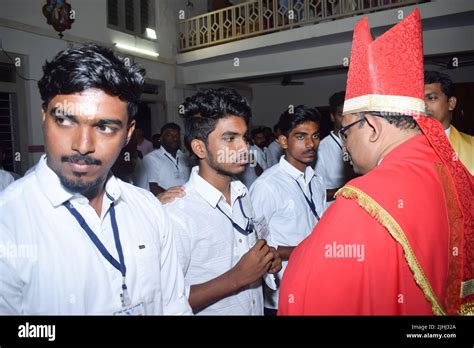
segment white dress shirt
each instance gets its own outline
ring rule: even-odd
[[[180,150],[177,151],[176,158],[166,151],[162,145],[160,148],[153,151],[144,157],[143,160],[144,169],[141,174],[146,176],[141,178],[137,181],[143,185],[141,187],[149,190],[149,183],[156,183],[165,190],[169,189],[170,187],[183,185],[189,180],[190,169],[188,164],[189,158]]]
[[[274,140],[266,149],[265,151],[267,163],[267,168],[269,168],[278,163],[280,159],[283,154],[283,150],[278,140]]]
[[[186,195],[164,206],[169,214],[181,265],[183,269],[188,297],[191,285],[204,283],[225,273],[235,266],[241,258],[256,242],[257,237],[255,231],[246,236],[235,229],[230,221],[217,207],[218,206],[241,227],[245,229],[248,220],[245,216],[252,218],[254,215],[247,189],[240,181],[236,180],[231,182],[231,205],[227,203],[222,193],[204,179],[198,173],[200,169],[196,166],[192,170],[189,182],[185,184]],[[263,315],[263,302],[262,281],[258,280],[239,292],[222,299],[201,310],[197,315]],[[240,208],[239,199],[242,203],[243,213]]]
[[[255,145],[251,145],[250,147],[250,151],[252,151],[256,154],[256,158],[257,164],[263,169],[261,170],[265,170],[268,168],[266,155],[264,151],[259,147]]]
[[[14,180],[17,180],[21,178],[22,176],[19,174],[15,172],[11,171],[7,171],[1,164],[0,162],[0,170],[3,170],[7,172],[12,176],[13,176]]]
[[[141,152],[143,156],[147,156],[146,155],[154,150],[153,143],[146,139],[143,139],[143,141],[141,144],[137,145],[137,149]]]
[[[326,190],[339,188],[345,185],[348,181],[352,179],[355,175],[349,161],[344,161],[342,148],[343,146],[341,139],[332,130],[329,135],[322,139],[319,146],[317,160],[315,167],[316,173],[322,177]],[[327,207],[334,201],[326,202]]]
[[[150,193],[126,183],[112,176],[108,179],[100,218],[85,196],[70,193],[61,184],[59,178],[48,166],[44,155],[32,173],[14,183],[0,195],[0,314],[64,314],[68,315],[93,314],[109,315],[121,310],[122,274],[106,260],[75,218],[62,203],[69,201],[113,257],[119,261],[111,224],[110,207],[114,201],[116,219],[126,267],[126,282],[132,306],[144,304],[145,314],[191,314],[191,309],[185,296],[184,279],[179,263],[168,220],[159,201]]]
[[[279,163],[266,171],[255,181],[250,190],[250,194],[255,213],[257,219],[264,217],[269,227],[268,244],[274,247],[281,246],[296,246],[311,233],[318,221],[309,206],[303,194],[303,189],[305,195],[312,198],[320,218],[325,209],[326,192],[321,177],[317,175],[310,166],[306,167],[305,174],[293,166],[282,156]],[[274,309],[278,308],[278,291],[272,291],[265,286],[265,307]],[[280,282],[288,261],[282,261],[282,270],[278,273],[277,277]],[[311,184],[312,197],[309,188]]]
[[[3,190],[13,182],[14,182],[14,178],[9,172],[2,169],[0,169],[0,191],[2,191]]]

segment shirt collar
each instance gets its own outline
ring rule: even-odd
[[[86,197],[78,193],[73,193],[65,189],[63,185],[62,185],[58,176],[47,164],[45,153],[41,157],[35,169],[35,174],[39,182],[39,187],[54,207],[57,207],[61,205],[65,202],[73,198],[79,198],[88,201]],[[118,200],[119,198],[123,200],[119,183],[115,176],[111,175],[106,182],[105,191],[107,196],[114,201]]]
[[[159,146],[161,147],[157,150],[159,151],[164,155],[168,156],[170,158],[175,161],[180,155],[182,151],[179,149],[178,149],[176,154],[176,158],[171,155],[163,146]]]
[[[314,170],[311,166],[307,166],[304,173],[299,170],[292,165],[286,160],[284,155],[282,155],[279,162],[281,167],[288,175],[295,180],[302,179],[304,180],[305,184],[308,184],[311,180],[315,174]]]
[[[333,130],[330,133],[332,134],[334,138],[338,143],[339,145],[343,146],[342,140],[339,137]]]
[[[199,175],[199,165],[192,168],[190,177],[188,185],[195,189],[200,196],[210,205],[215,209],[217,205],[221,200],[225,201],[225,198],[221,192],[208,182]],[[235,201],[238,197],[242,197],[246,195],[247,189],[244,184],[237,180],[233,180],[231,183],[231,192],[232,206]]]

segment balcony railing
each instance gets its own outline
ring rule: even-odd
[[[183,52],[227,42],[310,24],[382,10],[409,5],[424,1],[408,0],[251,0],[241,4],[229,7],[185,20],[179,22],[179,51]]]

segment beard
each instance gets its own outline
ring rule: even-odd
[[[87,182],[81,179],[79,174],[73,174],[79,177],[72,180],[64,176],[60,173],[56,173],[58,176],[63,187],[70,192],[75,193],[84,194],[90,191],[98,186],[103,182],[103,178],[100,177],[92,181]]]
[[[61,183],[64,188],[70,192],[75,193],[84,194],[90,191],[100,185],[103,181],[104,177],[99,177],[94,180],[90,181],[84,181],[81,177],[85,175],[84,173],[73,172],[74,177],[76,178],[72,179],[68,178],[62,174],[59,170],[53,170],[59,178]],[[102,162],[99,160],[88,156],[76,155],[69,156],[61,156],[61,162],[80,163],[96,165],[102,165]]]

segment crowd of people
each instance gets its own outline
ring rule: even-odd
[[[42,116],[46,152],[28,174],[16,181],[12,174],[0,168],[0,314],[107,314],[128,315],[159,314],[231,315],[371,314],[388,315],[419,314],[473,314],[473,209],[474,137],[459,132],[451,123],[456,102],[450,77],[438,72],[423,72],[420,18],[417,9],[390,32],[372,43],[366,19],[356,24],[351,62],[346,90],[334,93],[329,100],[333,131],[321,140],[321,114],[317,109],[301,105],[283,110],[274,127],[250,127],[252,114],[249,102],[234,90],[226,88],[202,90],[182,102],[184,133],[177,123],[166,123],[150,142],[135,121],[146,72],[136,64],[128,65],[110,50],[92,43],[62,51],[43,67],[44,74],[38,84],[42,102]],[[385,61],[384,48],[402,39],[413,54],[394,52],[396,64]],[[0,147],[0,164],[6,149]],[[369,66],[378,68],[366,75]]]

